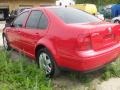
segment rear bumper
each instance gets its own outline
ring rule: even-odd
[[[119,56],[120,52],[120,44],[116,44],[118,45],[115,45],[112,47],[107,48],[107,49],[97,51],[89,50],[91,51],[81,52],[81,51],[76,53],[78,54],[73,58],[69,56],[70,57],[65,60],[69,61],[65,63],[68,63],[64,67],[70,68],[70,69],[83,72],[87,72],[95,70],[100,68],[113,61]]]
[[[103,67],[104,65],[109,63],[113,61],[115,60],[113,59],[116,59],[119,55],[120,51],[120,47],[119,50],[116,49],[112,51],[99,55],[86,58],[81,58],[81,60],[79,64],[80,64],[80,67],[78,67],[79,69],[79,71],[87,72],[90,71]]]

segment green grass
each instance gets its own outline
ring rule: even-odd
[[[116,77],[120,78],[120,58],[117,59],[117,60],[106,67],[103,71],[103,73],[101,77],[103,80],[108,80],[109,78]]]
[[[52,84],[52,83],[51,79],[46,78],[44,73],[39,69],[35,63],[35,62],[30,63],[24,56],[20,54],[19,58],[16,60],[12,60],[11,57],[10,52],[6,52],[2,50],[0,50],[0,90],[51,90],[55,87]],[[88,87],[92,87],[91,82],[97,78],[101,81],[111,79],[109,78],[116,77],[120,77],[120,61],[119,57],[116,61],[110,64],[100,71],[95,72],[87,74],[83,74],[71,72],[65,74],[66,78],[68,77],[72,81],[78,82],[80,81],[82,85],[84,85]],[[64,90],[66,90],[65,88]]]
[[[28,64],[28,62],[25,57],[21,56],[21,57],[17,59],[19,60],[11,60],[10,55],[10,53],[4,51],[0,51],[0,90],[52,90],[52,87],[51,80],[46,78],[44,74],[37,66],[34,62]]]

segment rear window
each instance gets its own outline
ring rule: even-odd
[[[50,8],[50,10],[51,10],[61,19],[66,23],[70,24],[71,23],[81,23],[94,22],[100,22],[101,20],[94,16],[83,11],[77,9],[71,8]]]

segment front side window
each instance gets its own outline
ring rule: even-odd
[[[40,22],[40,16],[41,18],[42,12],[40,11],[32,11],[26,24],[26,28],[37,28],[38,26],[39,20]]]
[[[29,13],[30,12],[25,12],[21,14],[15,19],[15,21],[13,23],[14,26],[17,27],[22,27],[24,22],[27,17]]]
[[[50,8],[51,11],[55,14],[62,20],[66,23],[68,24],[73,23],[82,23],[95,22],[100,22],[101,20],[96,17],[85,12],[77,9],[71,8]]]

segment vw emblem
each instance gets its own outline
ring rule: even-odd
[[[112,31],[112,28],[110,26],[108,29],[109,33],[113,32]]]

